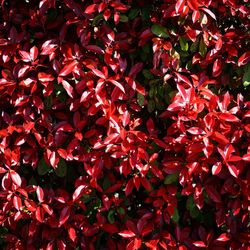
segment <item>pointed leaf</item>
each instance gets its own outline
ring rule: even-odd
[[[75,67],[78,63],[77,61],[74,61],[64,66],[62,70],[60,71],[59,76],[65,76],[73,72],[73,71]]]
[[[74,192],[72,197],[73,201],[73,202],[80,198],[80,197],[85,189],[86,189],[87,186],[83,185],[81,185],[78,187],[77,188]]]
[[[72,98],[73,98],[73,88],[67,81],[63,80],[62,83],[63,87],[66,91],[68,95]]]
[[[238,177],[239,173],[239,171],[234,165],[228,164],[228,169],[232,176],[233,175],[236,179]]]
[[[10,173],[11,178],[14,183],[18,186],[21,186],[22,183],[21,178],[18,173],[14,172],[16,171],[11,170]]]
[[[135,236],[135,233],[131,231],[127,230],[125,230],[119,233],[118,234],[124,238],[131,238]]]
[[[44,200],[44,194],[43,190],[39,185],[36,190],[36,192],[39,202],[43,202]]]
[[[64,207],[61,212],[59,220],[59,227],[66,223],[66,222],[69,218],[70,214],[70,207],[66,206],[68,207]]]

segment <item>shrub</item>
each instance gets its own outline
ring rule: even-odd
[[[0,245],[6,249],[125,249],[129,250],[144,249],[197,249],[204,248],[216,250],[231,249],[248,249],[249,225],[248,201],[249,197],[250,117],[249,86],[250,82],[249,19],[249,1],[167,0],[163,1],[115,0],[102,1],[96,0],[91,1],[71,0],[12,1],[2,0],[0,12],[0,64],[1,68],[0,87],[0,175],[1,181],[0,204]]]

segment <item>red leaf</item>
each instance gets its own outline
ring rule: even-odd
[[[125,78],[127,82],[132,89],[137,91],[139,93],[143,95],[147,94],[146,93],[145,90],[140,84],[135,82],[132,78],[128,77]]]
[[[43,190],[39,185],[36,190],[36,192],[39,202],[43,202],[44,200],[44,194]]]
[[[64,66],[62,70],[60,71],[59,76],[65,76],[73,72],[73,71],[75,67],[78,63],[77,61],[74,61]]]
[[[116,226],[113,224],[104,224],[103,226],[103,230],[109,233],[109,234],[113,234],[118,232],[118,230],[117,226]]]
[[[218,162],[214,164],[212,168],[212,174],[214,175],[218,175],[220,172],[222,168],[222,163],[220,162]]]
[[[125,93],[125,89],[124,88],[120,83],[115,80],[110,80],[109,78],[109,81],[117,87],[124,93]]]
[[[127,183],[125,189],[125,193],[127,197],[132,191],[134,187],[133,181],[132,177]]]
[[[193,23],[195,23],[199,20],[200,16],[200,12],[198,11],[193,11],[192,18]]]
[[[141,177],[140,181],[141,179],[141,183],[145,189],[149,191],[152,190],[151,184],[150,183],[147,178],[143,177]]]
[[[143,68],[143,63],[138,63],[134,65],[131,69],[129,73],[129,77],[134,78]]]
[[[176,72],[177,73],[175,73],[178,79],[178,81],[182,82],[180,81],[182,81],[186,83],[191,86],[191,83],[187,77],[183,75]]]
[[[238,177],[239,173],[239,171],[234,165],[228,164],[228,167],[229,171],[231,174],[232,175],[236,178]]]
[[[130,113],[126,110],[123,115],[122,122],[122,123],[124,127],[128,125],[130,122]]]
[[[24,77],[28,71],[29,71],[30,67],[29,65],[26,65],[22,67],[18,72],[18,78]]]
[[[41,98],[37,96],[33,96],[32,99],[34,104],[37,108],[42,110],[43,108],[44,110],[44,105]]]
[[[193,243],[196,247],[206,248],[207,247],[205,243],[202,241],[197,241]]]
[[[230,122],[239,122],[239,119],[235,116],[231,114],[227,113],[222,113],[218,115],[221,120],[224,120]]]
[[[31,60],[30,55],[31,54],[27,52],[22,50],[19,50],[19,54],[21,55],[23,61],[25,62],[29,62]]]
[[[120,3],[122,2],[117,1],[113,1],[110,3],[110,7],[111,6],[117,11],[126,11],[130,8],[124,4]]]
[[[92,71],[95,75],[103,79],[106,79],[105,75],[100,71],[101,70],[95,69],[93,67]]]
[[[131,238],[135,236],[135,233],[131,231],[127,230],[125,230],[119,233],[118,234],[124,238]]]
[[[195,11],[198,10],[199,5],[198,0],[187,0],[187,3],[190,8]]]
[[[51,43],[54,41],[52,40],[46,40],[48,41],[44,42],[41,49],[42,49],[41,55],[49,55],[53,53],[58,47],[58,45],[56,44]]]
[[[218,132],[214,132],[211,136],[211,138],[218,142],[219,143],[223,145],[229,144],[229,141],[225,136]]]
[[[185,0],[178,0],[175,5],[175,7],[176,13],[180,14],[182,11],[185,5]]]
[[[241,55],[238,61],[238,65],[239,67],[247,64],[250,60],[250,51],[245,52],[242,56]]]
[[[55,151],[50,151],[48,148],[46,152],[47,153],[47,157],[52,167],[55,169],[59,161],[59,157],[57,155]]]
[[[36,208],[35,214],[36,218],[39,222],[43,223],[44,217],[44,213],[43,209],[39,206]]]
[[[212,11],[208,9],[203,7],[202,9],[201,7],[201,9],[211,16],[214,20],[216,20],[216,16],[215,15]]]
[[[220,59],[216,59],[214,62],[213,67],[213,77],[217,77],[221,74],[222,70],[222,65],[223,67],[222,61]]]
[[[97,12],[97,4],[92,4],[90,5],[86,8],[84,12],[87,14],[91,14],[95,12],[96,10]]]
[[[37,59],[38,53],[38,48],[35,46],[33,46],[30,50],[30,57],[32,61],[35,61]]]
[[[250,162],[250,153],[243,155],[242,160]]]
[[[205,134],[205,131],[198,127],[192,127],[188,129],[187,132],[192,133],[190,134],[196,135]]]
[[[227,241],[231,239],[226,235],[228,234],[224,233],[222,234],[215,240],[220,241],[224,241],[222,242]]]
[[[67,81],[63,80],[62,83],[62,84],[68,95],[72,98],[73,98],[73,88]]]
[[[42,82],[54,81],[52,80],[56,79],[50,74],[45,73],[43,72],[39,72],[38,75],[38,80]]]
[[[205,186],[206,191],[208,195],[214,202],[219,203],[221,202],[221,197],[220,195],[215,188],[216,187],[211,186],[207,186],[209,185]]]
[[[53,210],[46,204],[43,203],[42,206],[45,212],[46,212],[50,215],[54,214],[53,213]]]
[[[77,188],[74,192],[72,198],[73,198],[73,202],[80,198],[80,197],[85,189],[86,189],[86,186],[85,185],[81,185],[78,187]]]
[[[215,48],[215,49],[219,51],[220,50],[221,50],[223,43],[222,38],[219,38],[216,43]]]
[[[10,174],[11,178],[14,183],[18,186],[21,186],[22,182],[20,177],[19,174],[12,170],[11,169]]]
[[[99,46],[95,45],[88,45],[84,47],[86,48],[86,49],[92,52],[99,54],[103,54],[104,52]]]
[[[131,246],[130,250],[131,249],[132,250],[136,250],[140,249],[142,242],[142,240],[138,238],[136,238],[130,243],[129,244],[127,247],[127,249],[129,249],[128,246]]]
[[[37,205],[36,207],[35,201],[34,203],[31,199],[29,202],[26,198],[26,200],[24,200],[24,203],[27,209],[31,212],[35,212],[37,209]]]
[[[22,206],[22,202],[20,197],[16,196],[14,196],[13,199],[13,203],[14,207],[18,210],[20,210],[20,209]]]
[[[66,222],[68,219],[70,215],[70,207],[66,206],[68,207],[64,207],[61,212],[59,220],[59,227],[66,223]]]
[[[68,234],[70,239],[74,242],[75,242],[77,235],[76,234],[76,230],[72,227],[71,226],[68,230]]]

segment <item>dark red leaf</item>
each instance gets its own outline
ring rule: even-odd
[[[61,212],[60,214],[59,223],[59,227],[66,223],[69,218],[71,210],[70,207],[66,206],[68,207],[64,207]]]

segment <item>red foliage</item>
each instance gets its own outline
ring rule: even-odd
[[[105,1],[57,0],[26,1],[20,0],[2,0],[0,11],[0,177],[1,184],[0,199],[0,244],[7,249],[125,249],[129,250],[144,249],[196,249],[203,248],[216,250],[231,249],[247,249],[249,220],[248,203],[249,199],[250,123],[250,104],[247,90],[249,83],[249,1],[193,0],[164,1],[114,0]]]

